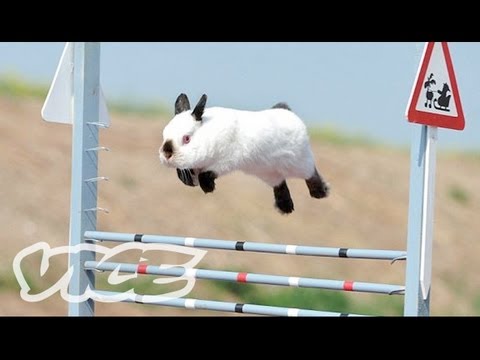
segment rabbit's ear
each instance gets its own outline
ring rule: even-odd
[[[175,115],[176,115],[185,111],[190,110],[190,104],[187,95],[186,95],[183,93],[181,93],[177,98],[175,104]]]
[[[201,121],[202,119],[202,115],[203,115],[206,104],[207,99],[207,95],[205,94],[203,94],[193,111],[192,114],[197,121]]]

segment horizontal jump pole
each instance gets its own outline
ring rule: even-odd
[[[327,257],[365,259],[386,260],[406,260],[406,251],[366,249],[323,247],[295,245],[288,245],[264,243],[207,239],[197,238],[136,234],[93,231],[86,231],[84,235],[85,239],[101,241],[128,242],[157,243],[202,248],[268,253],[301,255]]]
[[[119,272],[179,277],[183,276],[189,278],[230,281],[232,282],[274,285],[309,288],[372,293],[394,295],[403,295],[405,289],[403,286],[386,284],[346,281],[284,276],[261,274],[237,272],[212,270],[178,267],[169,267],[141,264],[135,264],[111,262],[86,261],[84,264],[85,270],[114,271],[117,267]]]
[[[206,310],[262,315],[278,316],[299,317],[356,317],[365,315],[343,313],[311,310],[261,305],[206,300],[187,298],[167,298],[157,301],[143,301],[144,295],[133,295],[132,297],[120,300],[122,302],[146,304],[147,305],[156,305],[181,308],[189,309]],[[102,300],[103,297],[112,298],[114,295],[120,297],[124,294],[117,292],[103,291],[97,290],[92,298],[97,301]]]

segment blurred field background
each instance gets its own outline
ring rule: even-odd
[[[163,127],[172,115],[171,105],[141,104],[118,100],[108,102],[113,126],[100,132],[100,143],[112,150],[100,155],[99,176],[108,176],[110,181],[99,184],[99,206],[110,209],[110,214],[99,213],[98,230],[132,232],[291,244],[390,249],[406,249],[409,169],[409,147],[392,147],[364,137],[351,135],[334,128],[310,127],[310,133],[318,167],[332,186],[331,196],[324,200],[311,199],[303,181],[293,179],[289,183],[296,210],[289,216],[282,216],[274,210],[271,189],[257,179],[237,172],[219,180],[214,194],[205,195],[197,188],[186,187],[179,182],[174,171],[160,166],[157,153]],[[66,315],[68,307],[58,293],[43,302],[27,303],[20,298],[18,285],[12,271],[13,257],[22,249],[39,241],[46,241],[53,247],[68,244],[71,149],[71,126],[47,123],[41,119],[40,110],[48,88],[45,84],[36,84],[11,74],[0,77],[0,226],[2,230],[0,245],[0,315]],[[477,191],[480,174],[480,151],[441,150],[438,155],[431,305],[431,315],[480,315],[480,282],[478,275],[480,195]],[[405,262],[345,260],[217,251],[210,249],[198,267],[284,275],[404,284]],[[402,315],[403,296],[393,296],[345,293],[326,290],[310,290],[198,280],[191,296],[206,299],[256,303],[368,314]],[[97,315],[231,315],[222,313],[183,310],[136,304],[106,304],[96,303]],[[39,257],[33,257],[24,270],[34,291],[40,291],[48,287],[66,271],[66,259],[54,260],[44,278],[39,276]],[[149,294],[158,290],[149,277],[143,277],[123,285]],[[106,275],[98,275],[98,286],[106,286]],[[158,264],[172,259],[148,259]]]

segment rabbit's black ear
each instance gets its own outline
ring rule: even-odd
[[[207,95],[205,94],[203,94],[193,111],[192,114],[197,121],[201,121],[202,119],[202,115],[203,115],[206,104],[207,99]]]
[[[177,98],[175,104],[175,115],[176,115],[185,111],[190,110],[190,104],[187,95],[186,95],[183,93],[181,93]]]

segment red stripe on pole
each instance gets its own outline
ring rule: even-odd
[[[343,288],[346,291],[353,291],[353,286],[354,282],[352,281],[344,281]]]
[[[237,282],[242,282],[246,283],[247,281],[246,277],[247,277],[248,274],[246,273],[238,273],[237,278]]]
[[[141,262],[139,265],[138,263],[137,269],[137,273],[142,274],[146,274],[147,272],[147,267],[148,265],[143,263],[143,265]]]

